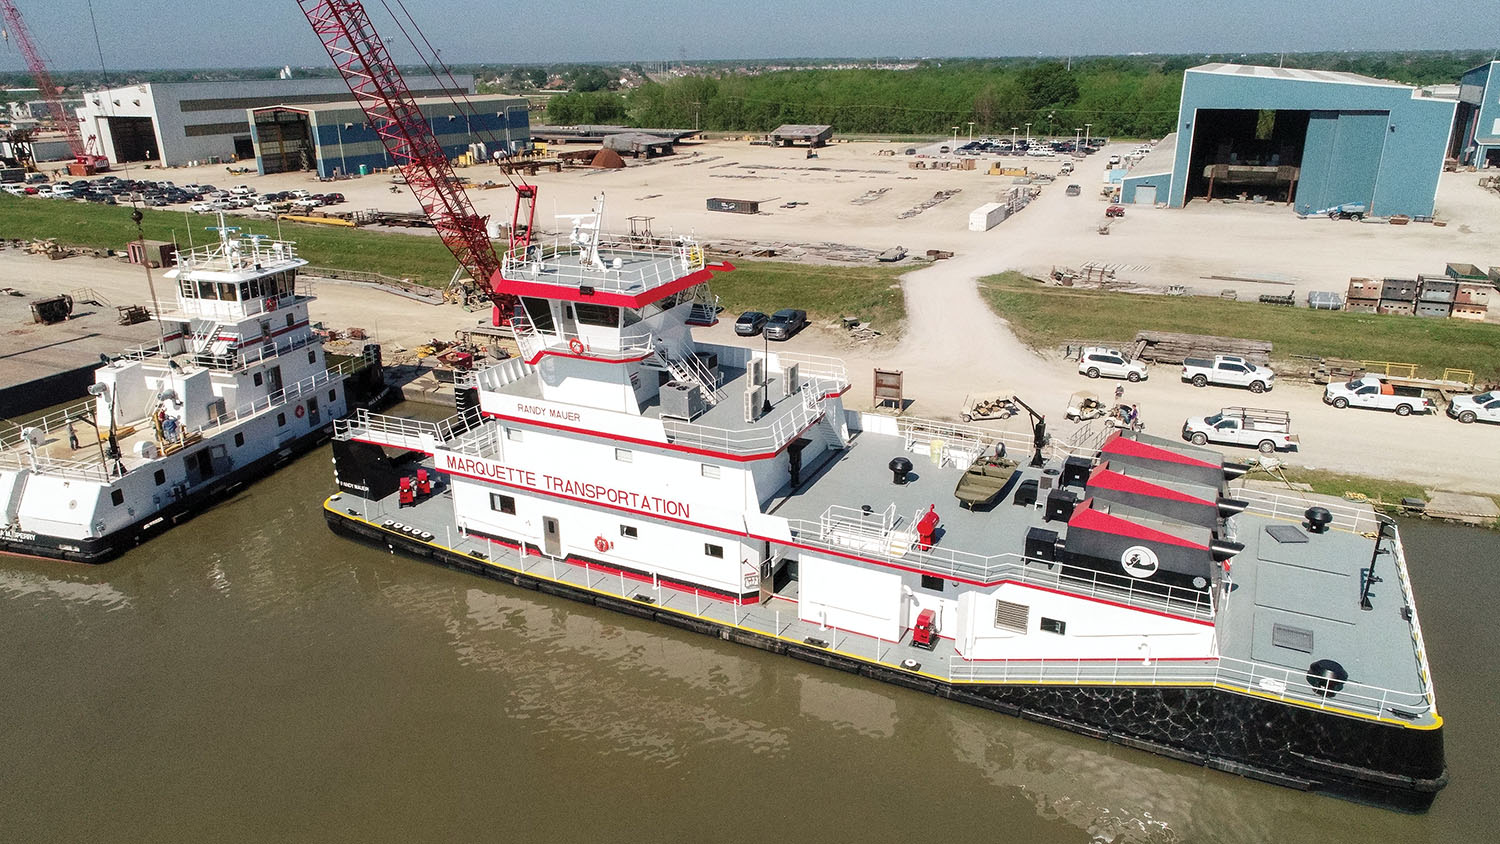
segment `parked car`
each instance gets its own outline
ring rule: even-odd
[[[291,204],[297,208],[308,209],[315,208],[321,205],[322,201],[314,197],[304,197],[293,200]]]
[[[280,203],[267,202],[263,201],[254,204],[251,209],[259,212],[274,213],[281,211],[285,206]]]
[[[1182,432],[1182,438],[1200,446],[1211,442],[1253,446],[1263,453],[1271,454],[1279,450],[1292,450],[1298,447],[1298,438],[1291,432],[1290,417],[1286,411],[1238,407],[1228,407],[1211,416],[1190,418],[1185,421]]]
[[[27,176],[26,181],[29,184],[45,184],[48,180],[48,176],[44,173],[37,172],[39,173],[33,173]]]
[[[1147,366],[1139,361],[1129,361],[1119,350],[1102,347],[1087,347],[1081,351],[1078,366],[1078,372],[1090,378],[1110,377],[1123,378],[1131,382],[1137,382],[1148,378]]]
[[[774,340],[785,340],[789,339],[801,330],[807,324],[806,311],[798,309],[781,309],[774,313],[768,320],[763,328],[766,338]]]
[[[1077,184],[1069,184],[1066,188],[1066,196],[1079,196],[1081,193],[1081,186]]]
[[[233,196],[242,197],[255,195],[256,191],[245,185],[238,185],[231,189],[230,192]]]
[[[311,192],[305,189],[296,189],[290,192],[291,196],[298,198],[307,198],[313,195]]]
[[[334,192],[325,195],[325,202],[328,204],[336,204],[345,202],[346,200],[345,196],[341,193]]]
[[[1186,358],[1182,366],[1181,380],[1199,387],[1205,387],[1210,384],[1248,388],[1251,392],[1260,393],[1271,390],[1274,386],[1275,373],[1267,367],[1257,366],[1241,356],[1229,355],[1217,355],[1213,359],[1201,358]]]
[[[1456,395],[1450,400],[1446,411],[1448,416],[1463,423],[1482,421],[1500,423],[1500,391],[1493,390],[1476,395]]]
[[[1123,206],[1111,204],[1105,209],[1105,216],[1108,218],[1120,217],[1121,219],[1125,214],[1125,210]]]
[[[194,203],[190,206],[190,210],[196,213],[215,213],[221,211],[228,210],[229,206],[225,202],[218,200],[212,200]]]
[[[735,333],[740,336],[757,336],[765,326],[769,318],[765,313],[757,311],[748,311],[741,314],[735,322]]]
[[[1392,410],[1398,415],[1405,416],[1415,413],[1429,413],[1432,409],[1432,402],[1425,396],[1420,388],[1392,384],[1374,375],[1368,374],[1344,383],[1331,383],[1325,387],[1324,402],[1340,409],[1352,406],[1377,409]]]
[[[7,184],[0,188],[11,195],[22,196],[26,194],[26,186],[18,184]]]

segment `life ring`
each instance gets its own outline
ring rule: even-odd
[[[580,339],[575,337],[569,340],[569,349],[575,354],[582,354],[585,350],[584,344]]]
[[[299,404],[296,407],[294,411],[295,416],[300,419],[304,417],[306,412],[305,407]]]
[[[612,547],[612,543],[607,539],[601,535],[596,537],[594,544],[597,550],[601,552],[608,552]]]

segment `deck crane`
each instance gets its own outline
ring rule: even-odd
[[[492,283],[503,264],[487,234],[485,218],[477,214],[429,124],[425,120],[398,69],[359,0],[297,0],[300,7],[357,101],[447,248],[493,304],[495,325],[508,324],[516,300],[495,290]],[[537,187],[524,182],[515,185],[516,200],[508,244],[514,254],[524,255],[531,243]]]
[[[54,121],[64,132],[74,160],[69,167],[70,173],[78,176],[109,170],[109,159],[90,148],[95,139],[91,136],[87,145],[82,137],[77,119],[67,114],[62,102],[59,88],[54,83],[46,64],[36,46],[17,8],[11,0],[0,0],[0,12],[3,16],[7,30],[14,38],[48,106]]]

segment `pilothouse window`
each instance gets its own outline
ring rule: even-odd
[[[619,327],[620,319],[619,308],[589,303],[575,303],[574,312],[578,323],[584,325],[615,328]]]

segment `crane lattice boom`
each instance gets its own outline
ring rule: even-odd
[[[72,154],[76,162],[89,168],[107,169],[107,159],[93,154],[87,149],[75,118],[67,114],[62,102],[60,89],[54,83],[49,71],[18,10],[11,0],[0,0],[0,11],[3,15],[7,27],[14,36],[27,64],[48,106],[54,121],[64,132]]]
[[[485,219],[475,211],[440,145],[360,2],[353,0],[298,0],[299,5],[356,99],[448,249],[476,283],[488,292],[498,309],[497,319],[508,320],[514,303],[513,297],[495,293],[491,284],[502,264],[487,234]]]

